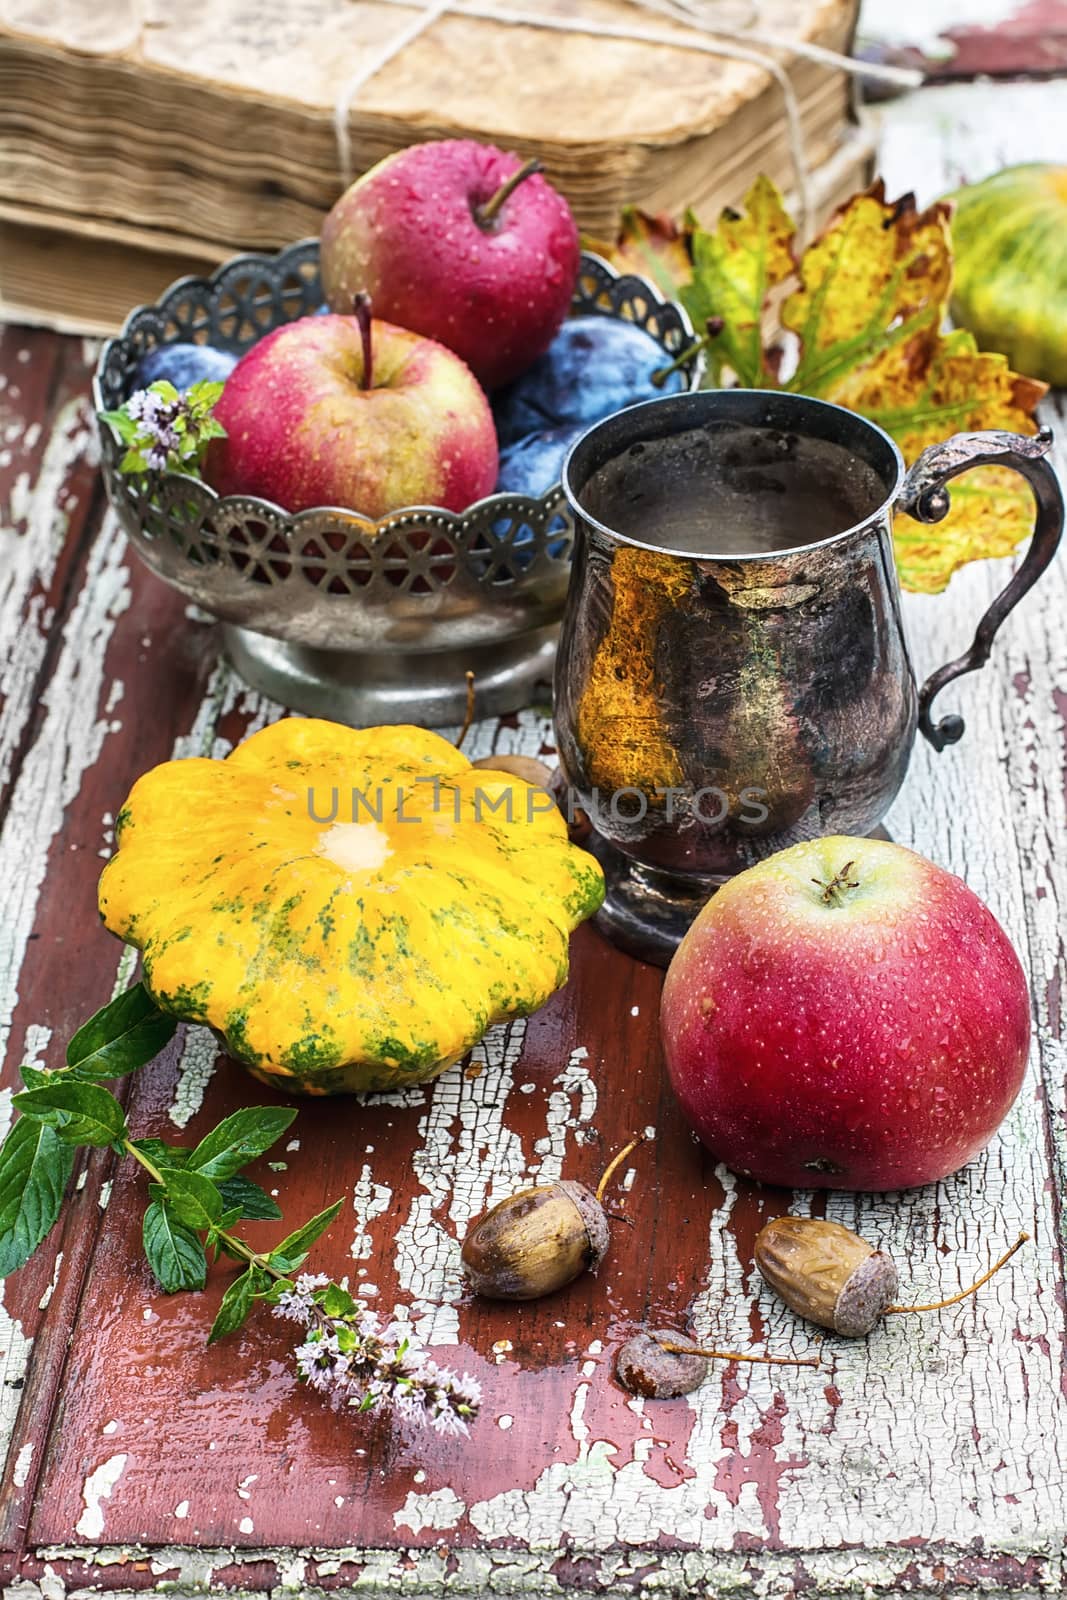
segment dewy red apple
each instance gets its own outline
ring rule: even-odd
[[[711,898],[678,948],[667,975],[660,1018],[671,1081],[689,1122],[714,1155],[735,1171],[781,1186],[885,1190],[933,1182],[967,1163],[990,1140],[1018,1093],[1026,1065],[1030,1028],[1028,985],[1012,945],[992,914],[961,880],[900,845],[863,838],[831,837],[801,843],[736,876]]]
[[[302,318],[267,335],[246,353],[228,379],[215,411],[228,436],[213,443],[206,462],[206,478],[220,493],[261,495],[294,512],[316,506],[341,506],[377,518],[406,505],[434,505],[458,512],[495,489],[498,465],[496,433],[486,397],[469,370],[453,352],[426,338],[376,319],[361,305],[359,316],[325,315]]]
[[[354,293],[368,291],[380,316],[435,339],[460,354],[487,389],[512,381],[546,350],[568,313],[581,259],[578,232],[566,200],[536,171],[536,164],[473,140],[449,140],[413,145],[384,159],[360,178],[335,202],[321,233],[321,272],[326,297],[333,310],[347,310]]]

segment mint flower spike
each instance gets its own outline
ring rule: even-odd
[[[379,1317],[340,1286],[317,1275],[303,1274],[291,1284],[279,1285],[272,1294],[274,1315],[304,1322],[305,1337],[294,1352],[300,1379],[316,1391],[341,1393],[351,1405],[362,1412],[380,1404],[392,1404],[401,1415],[443,1434],[465,1437],[481,1406],[481,1385],[468,1374],[459,1375],[439,1366],[411,1341],[409,1327],[396,1322],[383,1327]]]
[[[167,380],[158,380],[145,389],[137,390],[118,410],[101,412],[101,419],[109,423],[126,449],[119,468],[125,473],[138,475],[175,470],[197,477],[208,445],[213,438],[225,437],[226,429],[214,418],[213,409],[223,391],[223,383],[204,381],[194,384],[183,393]]]

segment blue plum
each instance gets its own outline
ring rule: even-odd
[[[238,356],[209,346],[186,342],[156,346],[144,356],[137,367],[134,383],[135,388],[144,388],[157,381],[166,380],[183,392],[199,381],[224,382],[237,364]]]
[[[559,483],[563,461],[572,443],[586,430],[587,423],[579,422],[530,433],[502,450],[496,491],[539,497]]]
[[[644,329],[612,317],[591,315],[567,320],[549,348],[518,380],[493,395],[493,410],[502,450],[529,435],[580,423],[586,427],[634,403],[684,388],[686,380],[681,373],[673,373],[660,387],[652,382],[652,374],[671,362],[661,346]]]

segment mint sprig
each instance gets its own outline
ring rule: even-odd
[[[20,1115],[0,1147],[0,1278],[20,1268],[43,1242],[59,1218],[77,1147],[106,1148],[139,1164],[149,1180],[142,1238],[147,1263],[164,1293],[204,1290],[210,1258],[224,1256],[242,1263],[243,1270],[228,1286],[208,1337],[209,1344],[242,1328],[256,1302],[268,1302],[276,1315],[304,1323],[304,1339],[294,1352],[300,1379],[314,1388],[340,1390],[359,1412],[386,1401],[401,1413],[444,1432],[465,1434],[481,1403],[477,1382],[440,1368],[413,1344],[407,1324],[385,1326],[341,1284],[300,1272],[311,1248],[336,1218],[342,1199],[301,1224],[267,1251],[257,1251],[233,1229],[241,1220],[279,1220],[282,1212],[271,1197],[240,1170],[269,1150],[291,1125],[297,1113],[288,1107],[247,1107],[226,1117],[193,1148],[133,1136],[122,1104],[100,1080],[123,1078],[148,1064],[175,1033],[176,1021],[160,1011],[142,983],[116,996],[73,1035],[60,1069],[22,1066],[23,1090],[12,1098]]]
[[[120,471],[134,476],[173,470],[198,477],[208,444],[213,439],[227,436],[225,428],[213,415],[214,408],[223,391],[223,383],[204,380],[181,392],[167,380],[158,380],[144,389],[138,390],[118,409],[99,413],[127,448],[120,462]]]

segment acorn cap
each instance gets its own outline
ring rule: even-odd
[[[685,1353],[664,1349],[662,1344],[687,1345],[692,1342],[685,1336],[673,1330],[661,1329],[650,1330],[642,1329],[628,1340],[619,1350],[616,1357],[616,1373],[623,1386],[635,1395],[657,1399],[673,1398],[692,1391],[700,1386],[706,1378],[709,1364],[707,1358],[695,1352]]]
[[[755,1262],[766,1282],[786,1304],[805,1318],[845,1336],[854,1337],[869,1333],[898,1292],[898,1274],[892,1259],[840,1224],[820,1219],[786,1216],[770,1221],[755,1239]]]
[[[610,1244],[610,1228],[604,1208],[591,1189],[585,1185],[572,1180],[560,1180],[555,1186],[571,1199],[579,1212],[588,1238],[590,1254],[587,1265],[589,1269],[595,1272],[607,1254]]]

